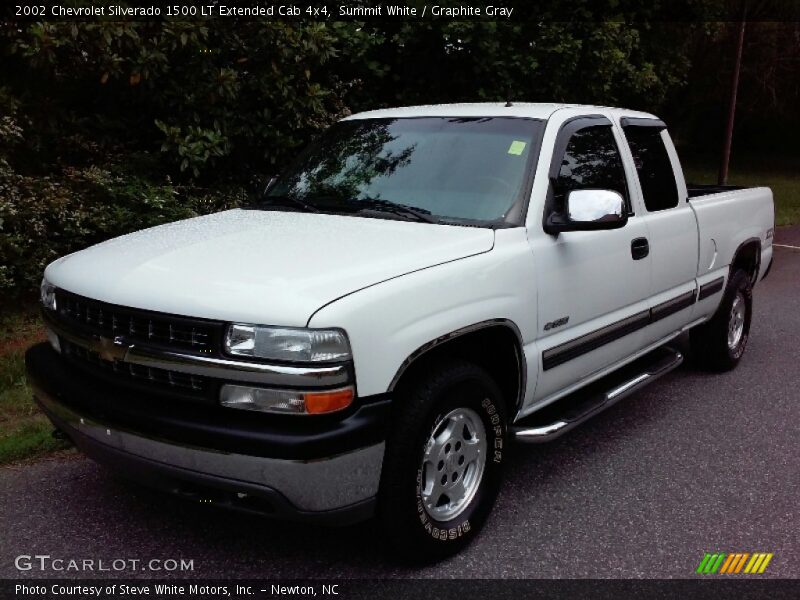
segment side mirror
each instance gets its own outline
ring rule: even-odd
[[[547,218],[546,229],[548,233],[556,233],[570,231],[606,230],[621,228],[627,223],[627,216],[624,199],[618,192],[610,190],[594,189],[584,189],[568,191],[565,201],[565,214],[552,214]]]

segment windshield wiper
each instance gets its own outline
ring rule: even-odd
[[[321,212],[319,208],[296,197],[286,195],[288,196],[268,196],[263,198],[256,206],[258,208],[268,208],[274,206],[279,206],[288,204],[305,212],[310,212],[317,213]]]
[[[295,196],[279,196],[265,197],[256,207],[261,209],[288,204],[306,212],[312,212],[317,213],[337,210],[336,203],[343,204],[357,212],[372,211],[390,213],[409,220],[431,223],[439,223],[438,219],[428,210],[398,203],[378,198],[346,199],[337,195],[318,195],[312,196],[318,201],[331,202],[330,206],[319,207],[311,204]]]
[[[392,213],[402,217],[410,218],[418,222],[439,223],[429,210],[424,209],[401,204],[378,198],[366,198],[363,199],[349,201],[352,205],[362,207],[366,210],[371,210]]]

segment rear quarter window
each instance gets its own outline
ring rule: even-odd
[[[634,126],[625,126],[624,132],[632,154],[640,184],[646,209],[651,213],[676,207],[679,202],[679,195],[672,165],[662,135],[662,129],[656,127]]]

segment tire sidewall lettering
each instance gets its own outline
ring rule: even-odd
[[[419,522],[425,533],[435,540],[445,542],[456,541],[471,533],[474,529],[470,521],[471,513],[475,510],[475,505],[470,506],[465,512],[467,518],[453,523],[443,523],[435,521],[430,517],[425,509],[422,496],[423,480],[423,470],[421,466],[416,471],[415,492],[415,508]],[[482,409],[478,411],[483,421],[489,439],[487,446],[492,454],[487,457],[486,469],[490,468],[491,463],[495,464],[495,468],[499,468],[503,460],[504,454],[504,431],[502,419],[494,402],[491,398],[485,397],[476,407],[474,403],[468,403],[464,406]],[[428,435],[435,431],[444,417],[445,412],[439,412],[434,420],[433,426],[428,430]],[[480,493],[473,500],[474,504],[480,498]]]
[[[491,427],[486,430],[494,432],[494,439],[489,447],[493,449],[492,461],[498,464],[502,463],[503,457],[503,430],[500,417],[494,404],[488,397],[482,401],[481,405],[486,411],[489,416],[489,422]]]

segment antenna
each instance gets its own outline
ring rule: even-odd
[[[507,100],[505,107],[509,107],[513,106],[511,99],[512,93],[510,86],[509,87],[506,94]]]

